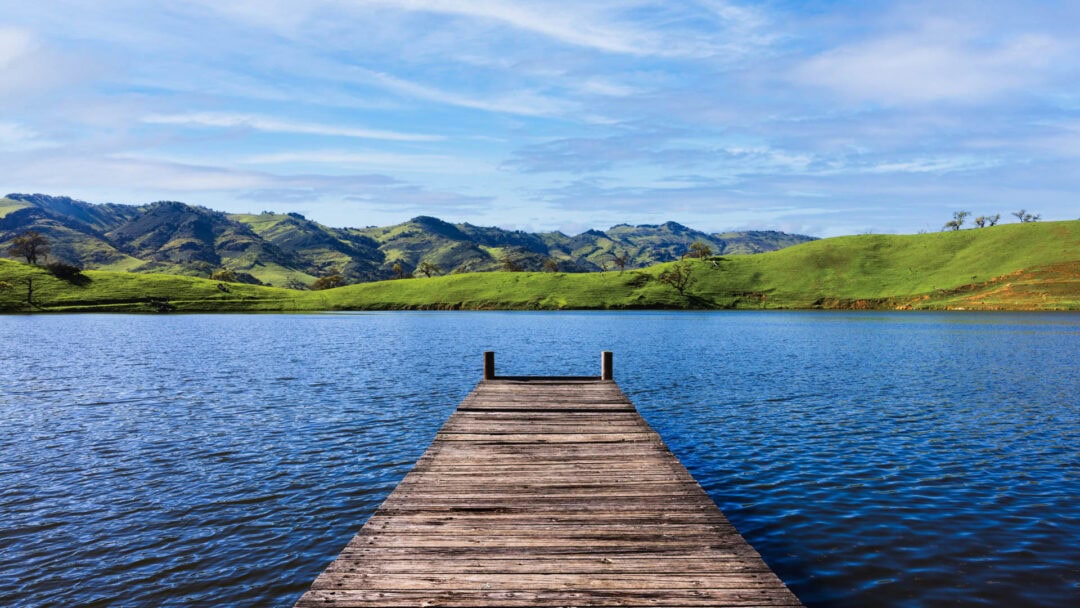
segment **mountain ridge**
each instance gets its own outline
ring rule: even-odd
[[[680,258],[694,241],[706,243],[716,255],[766,252],[817,239],[774,231],[704,233],[675,222],[638,225],[618,224],[605,231],[593,229],[572,236],[559,231],[534,233],[462,223],[455,224],[425,214],[391,226],[360,228],[334,228],[309,219],[298,213],[228,213],[177,201],[160,201],[139,205],[110,203],[94,204],[63,196],[14,193],[0,200],[0,244],[5,250],[15,236],[27,230],[38,230],[50,240],[53,258],[89,269],[178,274],[205,277],[226,268],[244,282],[302,289],[324,275],[340,275],[346,283],[370,282],[415,273],[423,261],[438,267],[440,273],[482,272],[512,267],[524,270],[556,269],[565,272],[593,272],[613,268],[616,257],[625,258],[628,270]]]

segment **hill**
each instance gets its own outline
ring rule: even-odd
[[[545,309],[693,308],[697,309],[762,308],[1041,310],[1080,310],[1080,221],[1000,225],[988,228],[921,235],[868,235],[822,239],[759,255],[728,255],[659,264],[642,269],[593,273],[527,272],[472,273],[367,283],[314,292],[216,282],[198,278],[94,271],[86,271],[82,280],[67,281],[50,275],[45,269],[0,259],[0,311],[75,310],[150,311],[162,308],[188,311],[254,310]],[[693,278],[682,294],[661,279],[677,267]],[[32,306],[27,305],[28,279],[33,284]]]
[[[694,240],[706,243],[717,253],[744,253],[773,250],[813,239],[777,232],[706,234],[672,222],[656,226],[615,226],[607,232],[592,230],[573,237],[558,233],[530,233],[446,222],[426,215],[390,227],[331,228],[296,213],[229,214],[172,200],[143,205],[91,204],[64,197],[42,195],[11,194],[0,200],[0,247],[6,248],[14,236],[31,229],[41,232],[51,242],[54,258],[89,269],[163,273],[207,277],[214,271],[230,268],[242,281],[302,289],[324,275],[341,274],[347,283],[376,281],[414,273],[422,261],[437,265],[443,273],[482,272],[503,269],[507,260],[523,270],[540,270],[554,261],[565,272],[590,272],[612,267],[613,255],[625,256],[630,269],[679,258]]]

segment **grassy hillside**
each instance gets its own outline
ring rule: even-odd
[[[3,218],[13,212],[30,206],[30,204],[23,201],[14,200],[4,197],[6,198],[0,198],[0,218]]]
[[[593,229],[573,237],[558,233],[536,233],[451,223],[423,215],[390,227],[332,228],[294,213],[227,214],[204,207],[173,201],[161,201],[144,205],[92,204],[66,197],[41,194],[10,194],[0,201],[0,248],[28,229],[40,232],[52,246],[51,258],[91,269],[208,277],[217,271],[230,270],[240,282],[303,289],[323,277],[338,275],[347,283],[371,282],[416,272],[423,262],[437,265],[443,274],[502,270],[506,259],[519,269],[539,271],[554,262],[565,272],[590,272],[613,266],[614,256],[626,257],[626,267],[635,268],[679,258],[695,240],[706,243],[717,253],[747,253],[779,249],[812,238],[775,232],[741,232],[711,235],[671,222],[662,225],[616,226],[607,233]]]
[[[867,235],[819,240],[764,254],[728,256],[655,265],[646,269],[583,274],[527,272],[475,273],[359,284],[324,291],[308,292],[217,282],[187,277],[87,271],[82,285],[61,281],[41,269],[10,261],[0,261],[0,279],[11,287],[0,291],[0,310],[30,310],[26,303],[26,278],[34,279],[34,310],[157,310],[162,299],[180,311],[218,310],[523,309],[642,308],[786,308],[1080,310],[1080,221],[1004,225],[983,229],[909,236]],[[685,264],[694,280],[682,296],[659,278],[678,264]]]
[[[188,276],[101,271],[85,271],[82,277],[72,281],[57,278],[42,268],[0,258],[0,312],[76,312],[83,311],[138,312],[286,311],[295,309],[297,291],[235,283],[226,284]],[[32,305],[27,303],[28,291],[32,285]]]

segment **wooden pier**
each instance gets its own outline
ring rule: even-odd
[[[496,377],[493,354],[485,353],[484,381],[464,399],[416,465],[329,567],[318,577],[296,607],[637,606],[802,606],[728,521],[612,380],[611,353],[603,354],[601,377]]]

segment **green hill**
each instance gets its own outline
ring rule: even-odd
[[[0,247],[5,248],[16,235],[31,229],[42,233],[52,245],[52,258],[89,269],[163,273],[206,277],[226,267],[245,282],[303,289],[324,275],[341,275],[346,283],[377,281],[415,272],[422,261],[437,265],[443,273],[484,272],[502,269],[506,258],[523,270],[540,270],[554,261],[563,272],[592,272],[613,266],[613,255],[625,256],[630,269],[679,258],[693,241],[702,241],[718,253],[744,253],[772,250],[814,239],[777,232],[752,232],[711,235],[676,224],[613,227],[607,232],[591,230],[573,237],[558,233],[533,233],[450,223],[425,215],[390,227],[332,228],[293,213],[228,214],[183,202],[163,201],[144,205],[92,204],[65,197],[36,194],[11,194],[0,200]]]
[[[314,292],[224,283],[189,277],[89,271],[78,281],[64,281],[43,269],[0,259],[0,311],[90,310],[151,311],[163,308],[184,311],[254,310],[530,309],[677,308],[788,308],[1035,310],[1080,310],[1080,221],[1000,225],[992,228],[907,236],[869,235],[824,239],[758,255],[734,255],[659,264],[644,269],[595,273],[529,272],[474,273],[376,282]],[[693,281],[682,294],[660,280],[663,273],[677,267],[688,270]],[[33,285],[33,306],[26,304],[29,278]]]

